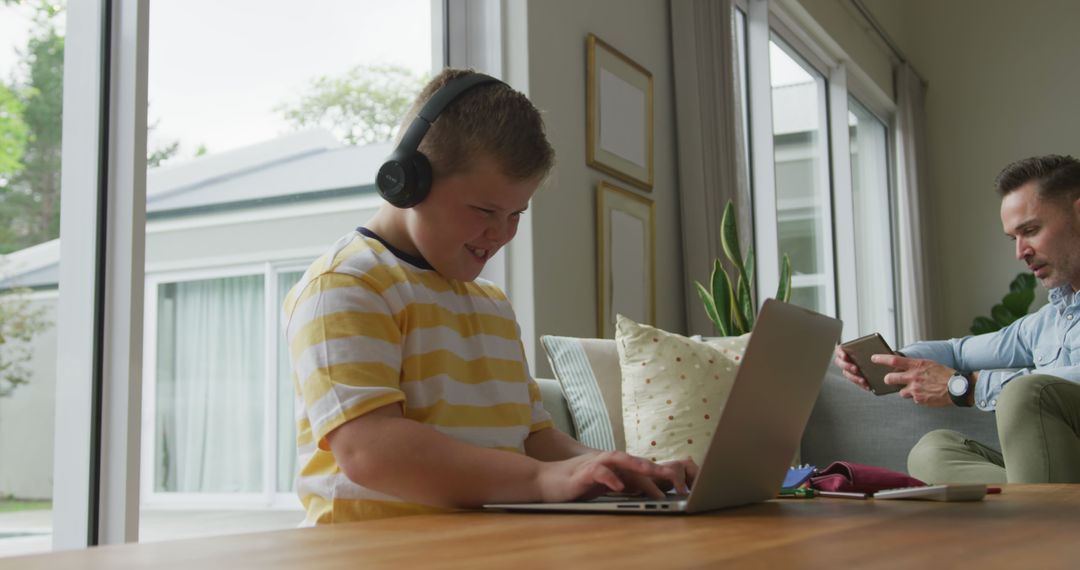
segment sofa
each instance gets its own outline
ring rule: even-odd
[[[801,441],[800,454],[801,462],[823,467],[833,461],[840,460],[878,466],[907,473],[907,453],[923,434],[936,429],[952,429],[965,434],[970,438],[999,449],[996,424],[994,414],[971,408],[928,408],[914,405],[897,394],[878,396],[865,392],[844,379],[836,366],[831,364]],[[559,382],[553,379],[537,378],[545,407],[551,414],[556,427],[573,436],[577,435],[565,395]]]

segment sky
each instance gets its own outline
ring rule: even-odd
[[[17,63],[16,47],[21,48],[25,45],[28,35],[28,23],[30,19],[30,12],[23,6],[7,6],[0,3],[0,80],[7,84]]]
[[[431,7],[438,0],[150,0],[149,99],[148,121],[157,125],[148,143],[152,150],[175,140],[181,144],[176,163],[193,156],[200,144],[215,153],[275,138],[290,129],[272,108],[297,96],[316,76],[341,74],[356,64],[395,63],[424,73],[432,70]],[[0,5],[0,77],[7,82],[16,64],[15,48],[26,45],[30,13],[25,7]],[[803,69],[773,44],[771,77],[774,85],[801,83],[812,79]]]
[[[292,100],[315,78],[321,75],[339,75],[358,64],[399,64],[422,73],[432,71],[431,0],[158,0],[151,0],[148,73],[148,121],[158,124],[149,141],[150,149],[175,140],[181,143],[178,161],[193,155],[200,144],[213,153],[272,139],[290,129],[273,109],[277,104]],[[0,78],[7,82],[16,63],[15,48],[25,45],[30,21],[25,8],[0,6]]]

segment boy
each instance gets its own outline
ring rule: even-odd
[[[493,283],[477,279],[487,260],[514,237],[519,219],[555,158],[538,111],[524,96],[503,83],[468,71],[446,69],[424,88],[402,126],[398,148],[379,172],[380,193],[389,200],[366,225],[343,237],[307,271],[285,300],[285,328],[302,415],[298,421],[299,467],[298,492],[307,512],[307,525],[475,507],[494,502],[565,501],[616,491],[662,496],[659,483],[685,493],[698,470],[690,460],[661,465],[623,453],[593,451],[554,429],[526,366],[519,330],[509,301]],[[430,162],[429,175],[412,161]]]

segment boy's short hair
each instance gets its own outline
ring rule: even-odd
[[[1069,155],[1046,155],[1023,159],[1015,162],[1004,168],[995,180],[996,189],[1003,197],[1011,192],[1032,181],[1037,183],[1039,196],[1046,199],[1056,199],[1065,198],[1071,201],[1080,197],[1080,161]]]
[[[463,172],[469,169],[478,154],[485,153],[494,159],[505,176],[517,180],[541,178],[549,172],[554,163],[554,151],[546,138],[543,121],[539,111],[526,96],[503,83],[497,82],[473,87],[455,99],[441,112],[420,143],[419,149],[430,161],[434,179]],[[427,100],[451,79],[472,73],[472,70],[447,68],[431,80],[421,91],[399,128],[397,142]]]

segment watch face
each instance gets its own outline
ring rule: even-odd
[[[965,377],[957,375],[950,378],[948,385],[948,389],[951,394],[957,396],[961,396],[965,395],[968,389],[968,381]]]

